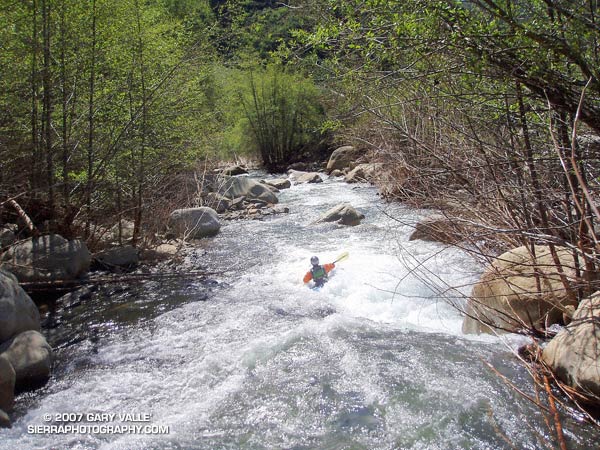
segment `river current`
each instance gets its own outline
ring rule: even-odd
[[[539,409],[509,386],[486,362],[522,391],[534,395],[529,375],[514,355],[514,348],[526,341],[519,337],[464,336],[461,332],[462,317],[456,307],[483,269],[466,253],[431,242],[408,241],[414,223],[427,213],[381,202],[374,188],[328,179],[324,183],[295,185],[277,195],[290,212],[261,220],[226,222],[217,237],[204,240],[187,256],[187,266],[221,272],[211,280],[182,279],[100,289],[80,305],[64,306],[44,331],[57,352],[53,377],[42,390],[19,396],[12,430],[0,430],[0,449],[461,449],[542,448],[552,440]],[[347,250],[351,256],[338,264],[326,286],[317,293],[301,283],[313,254],[328,263]],[[357,227],[312,223],[339,202],[348,202],[367,216]],[[595,434],[584,425],[565,418],[565,434],[571,448],[592,448]]]

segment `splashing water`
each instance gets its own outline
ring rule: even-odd
[[[522,340],[513,335],[504,338],[463,336],[460,332],[462,319],[457,307],[482,270],[467,254],[431,242],[407,241],[414,223],[425,214],[399,206],[383,204],[369,186],[352,187],[333,179],[320,184],[298,185],[280,193],[280,202],[290,208],[290,214],[260,221],[227,222],[217,237],[203,242],[191,259],[228,272],[211,292],[207,302],[204,288],[193,280],[164,283],[151,282],[110,298],[128,298],[118,305],[93,304],[94,314],[71,318],[71,326],[101,330],[59,345],[56,371],[46,389],[21,397],[13,429],[0,431],[0,449],[314,449],[440,449],[540,448],[543,440],[550,440],[539,411],[505,384],[481,362],[486,360],[521,389],[531,391],[529,377],[511,352]],[[82,414],[82,420],[68,423],[90,425],[88,414],[116,414],[113,420],[100,420],[96,425],[131,425],[117,415],[143,414],[149,421],[133,423],[155,427],[132,432],[105,428],[91,433],[36,432],[36,426],[63,424],[54,419],[64,414]],[[331,262],[345,250],[351,258],[338,264],[325,287],[316,293],[301,282],[313,254],[323,262]],[[357,228],[312,222],[339,202],[349,202],[367,216]],[[588,448],[594,441],[593,432],[568,421],[564,426],[571,448]],[[121,315],[136,310],[135,319],[125,320]]]

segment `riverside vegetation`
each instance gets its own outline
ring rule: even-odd
[[[438,218],[419,226],[420,235],[463,247],[489,266],[467,304],[456,302],[466,315],[464,332],[519,332],[532,336],[533,345],[523,355],[542,394],[538,402],[547,412],[557,447],[564,447],[556,396],[566,397],[593,423],[599,424],[590,408],[599,404],[597,292],[599,239],[597,233],[600,142],[600,104],[598,3],[594,0],[417,0],[412,2],[369,0],[295,0],[286,5],[272,1],[94,0],[74,5],[60,0],[32,0],[28,2],[1,1],[0,105],[0,213],[4,227],[2,246],[39,235],[77,238],[95,253],[112,241],[142,249],[160,243],[172,211],[207,205],[197,196],[219,162],[255,158],[269,171],[282,171],[294,163],[327,161],[333,149],[351,142],[351,163],[364,159],[347,177],[359,176],[377,184],[384,198],[438,211]],[[556,333],[555,325],[566,325],[542,352],[543,344]],[[349,167],[330,161],[329,172]]]

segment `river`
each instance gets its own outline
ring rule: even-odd
[[[533,393],[529,375],[512,351],[525,340],[519,337],[464,336],[461,332],[462,317],[452,304],[461,301],[483,269],[465,253],[434,243],[408,240],[413,224],[427,213],[380,201],[373,187],[326,179],[324,183],[297,185],[278,194],[281,202],[291,212],[262,220],[226,222],[217,238],[203,240],[186,258],[187,266],[223,272],[212,280],[149,281],[142,284],[101,288],[80,305],[63,306],[44,331],[57,352],[53,377],[43,389],[19,396],[12,429],[0,431],[0,449],[459,449],[542,448],[551,438],[539,410],[485,365],[486,361],[524,392]],[[338,264],[325,288],[315,293],[301,282],[313,254],[327,263],[346,250],[351,257]],[[342,202],[349,202],[367,216],[359,227],[345,227],[332,224],[312,224],[324,211]],[[597,438],[592,430],[572,419],[564,419],[565,434],[571,448],[592,448]]]

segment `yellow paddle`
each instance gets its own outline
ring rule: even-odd
[[[335,263],[345,260],[349,258],[349,252],[345,252],[338,256],[338,258],[332,263],[336,264]]]

